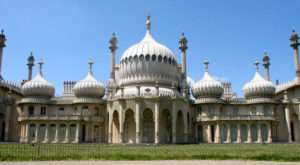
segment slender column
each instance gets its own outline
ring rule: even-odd
[[[135,110],[136,114],[136,118],[135,116],[136,122],[136,143],[139,144],[140,142],[140,104],[138,103],[136,103],[136,112]]]
[[[172,143],[176,143],[176,114],[175,103],[173,100],[172,105]]]
[[[56,144],[59,140],[58,137],[58,134],[59,124],[56,124],[55,135],[55,140],[54,140]]]
[[[251,125],[249,122],[247,125],[248,132],[247,135],[248,135],[247,140],[248,143],[252,143],[252,139],[251,130]]]
[[[48,142],[49,130],[49,124],[46,124],[45,127],[45,134],[44,143],[47,143]]]
[[[70,132],[69,134],[70,128],[70,126],[67,122],[66,127],[66,131],[65,138],[65,142],[68,143],[69,141],[69,136]]]
[[[299,44],[298,39],[299,39],[298,34],[294,31],[296,30],[293,30],[290,38],[290,44],[291,42],[290,46],[293,48],[294,54],[293,52],[294,56],[294,61],[296,73],[296,77],[297,83],[300,79],[300,74],[299,59],[299,55],[298,48]]]
[[[29,141],[29,123],[26,123],[25,132],[25,143],[28,143]]]
[[[35,142],[38,143],[39,141],[39,125],[37,122],[35,132]]]
[[[120,137],[119,142],[122,143],[123,143],[124,128],[123,125],[124,127],[123,118],[123,109],[124,111],[123,106],[121,106],[120,109],[119,117],[120,129]]]
[[[220,123],[218,123],[216,124],[215,137],[215,141],[214,139],[215,143],[220,143],[221,142],[220,129]]]
[[[290,112],[289,107],[287,104],[285,107],[285,113],[286,123],[288,135],[288,142],[291,143],[292,141],[291,135],[290,120]]]
[[[207,126],[207,141],[208,143],[212,143],[211,129],[211,125],[209,123]]]
[[[108,143],[112,143],[112,122],[113,118],[112,120],[113,117],[110,111],[109,113],[109,117],[108,121],[109,119],[108,126]]]
[[[188,141],[188,126],[187,119],[187,115],[185,112],[184,119],[184,143],[187,143]]]
[[[265,80],[271,81],[270,80],[270,76],[269,69],[270,63],[270,59],[266,51],[264,54],[263,60],[264,72],[264,76]]]
[[[79,133],[80,127],[79,123],[76,123],[76,130],[75,139],[75,143],[79,143]]]
[[[4,140],[7,141],[9,140],[9,134],[10,120],[11,106],[12,105],[7,105],[7,108],[5,122],[5,126],[4,130],[5,128],[5,133]]]
[[[160,131],[159,130],[159,113],[160,115],[159,108],[159,103],[157,100],[155,103],[155,144],[158,144],[159,142],[159,137],[160,139],[159,134]]]
[[[258,123],[257,125],[258,131],[258,136],[257,134],[258,138],[257,136],[258,141],[256,142],[261,143],[262,143],[263,140],[262,139],[261,124],[262,123]]]
[[[111,73],[110,78],[114,80],[115,78],[115,56],[117,48],[117,38],[114,32],[112,35],[112,37],[109,42],[109,48],[111,52]]]
[[[3,49],[6,45],[5,44],[6,38],[4,34],[4,32],[5,31],[1,30],[0,39],[0,78],[2,78],[2,61],[3,53]]]
[[[231,131],[230,124],[227,124],[227,143],[231,143]]]
[[[241,143],[241,124],[237,124],[237,143]]]
[[[267,139],[268,143],[272,143],[272,130],[271,123],[268,123],[267,127],[268,125],[267,129],[268,127],[268,141]]]

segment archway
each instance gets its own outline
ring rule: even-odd
[[[153,143],[154,141],[154,125],[153,114],[151,110],[149,109],[147,109],[143,111],[143,130],[142,134],[143,138],[142,139],[143,143]]]
[[[291,127],[290,125],[291,131],[292,141],[295,142],[299,142],[300,140],[300,127],[299,118],[297,114],[293,114],[291,117]]]
[[[113,113],[112,128],[112,143],[120,143],[120,126],[119,119],[119,115],[117,111],[114,111]]]
[[[45,139],[46,129],[46,125],[45,124],[41,124],[39,127],[38,136],[38,141],[44,141]]]
[[[266,124],[261,124],[261,134],[263,142],[267,142],[268,138],[268,129]]]
[[[258,138],[257,124],[256,126],[256,124],[252,124],[251,127],[251,136],[252,142],[257,142]]]
[[[203,129],[202,125],[198,125],[197,128],[197,142],[199,143],[203,142]]]
[[[49,142],[53,142],[55,140],[56,126],[55,124],[51,124],[49,128],[48,140]]]
[[[129,110],[127,110],[125,114],[124,129],[124,142],[127,143],[135,143],[136,135],[136,126],[135,122],[134,113],[130,108]]]
[[[176,139],[177,143],[183,143],[184,141],[184,126],[183,115],[182,111],[178,111],[177,115],[176,126]]]
[[[221,143],[223,143],[227,141],[227,132],[228,130],[227,125],[223,124],[222,123],[221,130]]]
[[[36,125],[34,124],[30,124],[29,129],[29,140],[30,142],[35,140],[36,135],[37,137],[36,132]]]
[[[0,128],[0,141],[4,141],[5,139],[5,115],[2,113],[0,113],[0,125],[1,123]]]
[[[59,127],[58,135],[59,139],[58,137],[59,141],[64,141],[66,137],[65,134],[66,136],[66,125],[65,124],[61,124]]]
[[[168,109],[164,109],[162,112],[160,120],[160,139],[161,143],[171,143],[172,141],[172,122],[171,124],[172,120],[171,115]]]
[[[231,141],[231,143],[237,142],[237,125],[236,124],[232,124],[230,127]]]

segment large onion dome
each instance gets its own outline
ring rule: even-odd
[[[44,78],[42,73],[42,69],[43,61],[39,62],[40,67],[39,68],[39,72],[36,77],[31,80],[26,82],[21,88],[23,93],[25,97],[33,97],[46,98],[50,98],[54,96],[55,90],[54,86],[46,80]]]
[[[155,84],[156,80],[161,84],[165,84],[170,85],[177,82],[178,72],[177,64],[176,59],[173,53],[170,49],[163,45],[157,42],[152,36],[150,30],[151,23],[150,21],[150,17],[148,16],[146,24],[147,26],[147,30],[145,35],[143,39],[138,43],[128,48],[124,53],[121,58],[119,68],[116,73],[116,79],[119,85],[125,86],[134,84],[139,83]]]
[[[220,98],[222,95],[224,91],[223,87],[221,83],[213,78],[211,76],[208,72],[208,61],[206,60],[204,61],[205,67],[205,72],[203,78],[199,81],[195,83],[192,87],[192,92],[193,96],[197,99],[206,98]]]
[[[270,81],[264,79],[259,73],[258,67],[259,63],[257,60],[255,64],[256,66],[256,72],[254,76],[251,81],[245,84],[243,88],[244,96],[245,94],[246,99],[265,98],[272,98],[275,92],[275,88],[274,84]]]
[[[86,77],[82,80],[76,83],[73,88],[73,91],[76,97],[80,97],[97,98],[101,98],[103,97],[105,93],[105,89],[103,84],[97,81],[94,77],[92,71],[92,66],[93,62],[91,61],[90,61],[89,62],[90,69]]]

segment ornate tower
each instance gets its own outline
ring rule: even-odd
[[[118,47],[117,48],[117,43],[118,41],[116,36],[115,33],[113,33],[111,38],[109,42],[109,48],[111,52],[111,71],[110,78],[113,80],[115,80],[115,59],[116,51]]]
[[[183,78],[183,87],[182,92],[183,96],[187,96],[189,91],[188,92],[187,85],[187,75],[186,58],[186,51],[188,48],[187,44],[188,42],[185,36],[184,37],[184,33],[182,33],[179,41],[179,48],[181,51],[182,56],[181,61],[182,59],[181,63],[182,67],[181,69]]]
[[[32,78],[32,71],[34,64],[35,60],[33,54],[33,52],[31,52],[29,57],[27,59],[28,73],[28,79],[26,80],[30,81]]]
[[[4,30],[2,28],[0,36],[0,79],[3,79],[2,74],[2,65],[3,53],[3,49],[6,45],[5,46],[6,38],[4,34]]]
[[[263,60],[264,72],[264,76],[265,80],[271,81],[270,80],[270,76],[269,69],[270,63],[270,59],[266,51],[264,54]]]
[[[300,74],[299,59],[299,55],[298,48],[299,44],[298,39],[299,39],[298,34],[294,31],[296,30],[293,30],[290,38],[290,42],[291,42],[290,46],[293,48],[294,52],[294,60],[296,72],[296,79],[299,83],[300,79]]]

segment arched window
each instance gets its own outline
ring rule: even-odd
[[[150,55],[148,53],[146,56],[146,61],[149,61],[150,59]]]
[[[152,55],[152,60],[153,62],[156,61],[156,55]]]
[[[140,61],[144,61],[144,55],[140,55],[139,58]]]
[[[162,62],[162,56],[160,54],[158,57],[158,62]]]
[[[34,115],[34,106],[29,106],[28,109],[28,115],[30,116]]]

